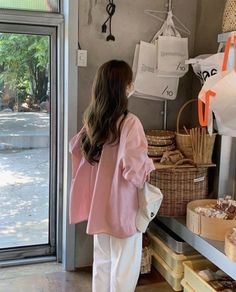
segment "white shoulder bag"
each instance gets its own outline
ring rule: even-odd
[[[136,228],[141,232],[145,232],[148,226],[149,222],[153,220],[156,215],[161,205],[163,199],[163,195],[159,188],[156,187],[147,182],[145,182],[144,187],[138,191],[139,208],[136,219]]]

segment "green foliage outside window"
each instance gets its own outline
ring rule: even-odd
[[[4,92],[6,90],[11,92],[11,96],[17,98],[19,102],[23,102],[27,95],[31,95],[36,101],[40,102],[43,97],[46,96],[48,87],[49,49],[49,37],[45,36],[21,34],[0,33],[0,91]]]

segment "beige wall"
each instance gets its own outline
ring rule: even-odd
[[[133,56],[136,43],[142,40],[149,41],[162,24],[155,19],[143,13],[145,9],[165,10],[166,0],[150,0],[146,1],[142,0],[123,0],[115,1],[117,5],[117,9],[113,19],[113,33],[116,38],[116,42],[106,42],[105,35],[101,33],[101,25],[108,15],[105,12],[106,0],[98,0],[92,11],[92,23],[88,26],[88,18],[89,0],[80,0],[79,23],[79,37],[82,48],[88,49],[88,68],[79,68],[79,123],[83,113],[89,102],[90,96],[91,84],[97,69],[104,62],[114,58],[119,59],[123,59],[132,65]],[[162,125],[162,119],[160,113],[162,106],[162,102],[148,101],[131,97],[129,109],[139,116],[145,128],[150,127],[155,127],[160,128]],[[174,2],[178,2],[178,5],[174,4],[174,12],[184,23],[188,27],[192,33],[189,40],[190,52],[192,56],[194,45],[195,19],[196,11],[196,4],[197,0],[179,0]],[[189,80],[189,76],[182,79],[180,83],[179,95],[176,101],[170,102],[170,109],[169,126],[174,127],[175,122],[176,110],[182,102],[182,100],[189,97],[191,86],[187,86],[183,86],[184,81]],[[184,83],[189,85],[191,82]]]
[[[195,54],[212,53],[216,53],[218,48],[217,39],[217,35],[221,32],[223,11],[224,11],[225,0],[198,0],[198,8],[196,28],[196,35]]]
[[[105,12],[106,0],[91,0],[94,5],[89,19],[88,17],[90,0],[79,0],[79,37],[81,48],[88,50],[88,68],[79,68],[79,129],[81,126],[81,121],[83,113],[89,102],[91,86],[97,68],[106,61],[114,58],[126,60],[131,66],[135,45],[140,40],[149,41],[157,30],[159,29],[161,24],[153,18],[144,14],[144,9],[164,10],[167,0],[114,0],[117,6],[117,10],[113,18],[113,33],[116,38],[116,42],[106,42],[105,35],[101,33],[101,25],[108,15]],[[189,38],[189,48],[191,57],[196,54],[216,51],[217,46],[216,41],[216,36],[220,29],[221,18],[224,2],[223,0],[174,0],[173,7],[174,12],[192,32]],[[129,104],[129,109],[137,115],[141,120],[145,128],[162,128],[162,118],[160,113],[162,109],[162,103],[153,101],[149,101],[138,99],[131,97]],[[168,128],[175,129],[177,111],[184,101],[192,97],[193,74],[190,71],[185,77],[180,80],[178,96],[176,100],[168,103]],[[91,265],[92,261],[92,239],[85,234],[85,224],[79,224],[77,227],[77,247],[76,266],[82,266]]]

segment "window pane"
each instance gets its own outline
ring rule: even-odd
[[[55,12],[59,12],[59,0],[10,0],[12,1],[6,0],[0,0],[0,9],[8,9],[25,10],[36,11]]]
[[[0,157],[0,249],[12,247],[43,244],[49,244],[49,189],[50,183],[49,179],[50,159],[50,61],[49,49],[50,45],[50,36],[9,33],[0,33]]]

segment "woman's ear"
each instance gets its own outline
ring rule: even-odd
[[[135,92],[134,85],[133,83],[132,83],[128,85],[126,89],[126,94],[127,98],[131,97],[134,93]]]

